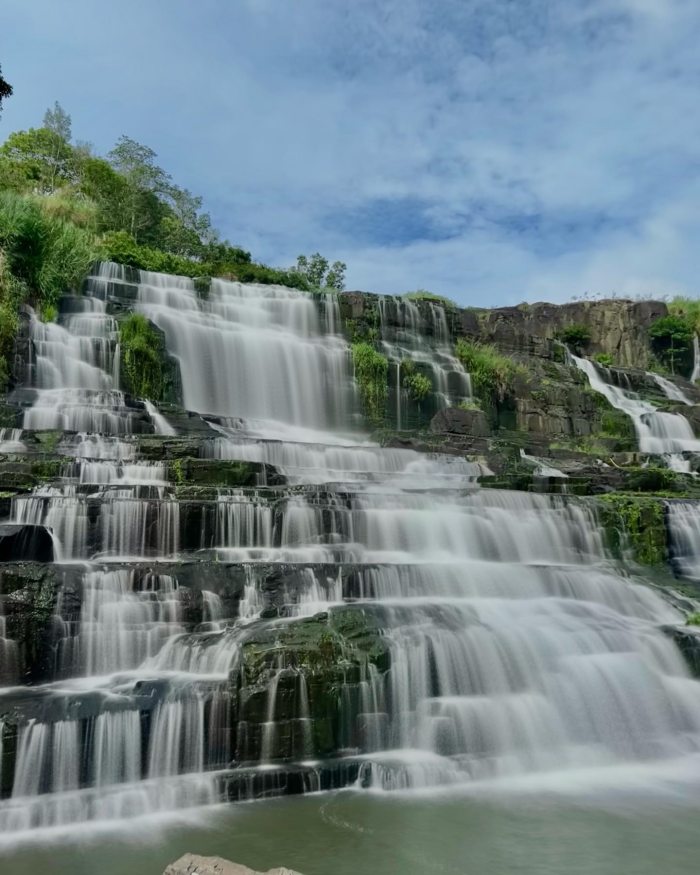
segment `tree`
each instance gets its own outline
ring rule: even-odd
[[[325,285],[330,288],[340,291],[344,290],[345,280],[345,272],[348,266],[343,262],[339,261],[335,261],[328,272],[325,279]]]
[[[317,252],[309,257],[302,255],[298,255],[296,267],[292,269],[303,274],[311,286],[319,288],[330,288],[342,290],[344,286],[344,276],[347,264],[339,261],[334,262],[330,267],[327,259]]]
[[[61,106],[58,101],[55,101],[53,110],[50,108],[45,111],[42,127],[52,132],[65,143],[69,143],[71,139],[71,117]]]
[[[2,69],[0,65],[0,112],[2,108],[2,101],[9,97],[13,94],[13,87],[6,81],[2,75]]]
[[[57,187],[76,182],[76,164],[74,149],[55,132],[45,127],[41,127],[12,133],[0,148],[0,158],[5,159],[14,165],[13,173],[17,181],[16,187],[26,190],[33,190],[43,194],[53,193]]]
[[[649,331],[654,349],[669,366],[672,374],[676,374],[676,367],[679,362],[686,363],[690,356],[694,331],[694,327],[685,316],[677,315],[669,315],[658,319],[650,326]]]
[[[124,177],[128,185],[124,193],[126,199],[119,205],[126,213],[126,229],[139,242],[150,241],[166,211],[160,197],[168,193],[170,176],[155,163],[156,155],[155,151],[126,136],[122,136],[108,156],[110,162],[116,171]]]

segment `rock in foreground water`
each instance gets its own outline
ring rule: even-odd
[[[206,857],[190,854],[186,854],[167,867],[163,875],[301,875],[296,871],[285,868],[276,868],[263,873],[253,870],[245,866],[231,862],[219,857]]]

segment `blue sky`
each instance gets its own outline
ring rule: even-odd
[[[347,287],[399,293],[423,287],[468,304],[494,305],[529,300],[566,300],[581,294],[653,295],[696,294],[700,239],[700,4],[695,0],[197,0],[3,0],[0,63],[15,91],[0,119],[0,135],[40,123],[45,108],[58,99],[73,117],[73,134],[104,154],[123,132],[157,150],[160,162],[180,184],[200,194],[222,233],[270,265],[291,265],[298,253],[317,251],[348,262]]]

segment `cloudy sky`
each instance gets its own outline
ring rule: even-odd
[[[506,304],[526,300],[567,300],[580,294],[633,295],[696,294],[700,243],[700,4],[695,0],[197,0],[2,0],[0,64],[15,90],[0,120],[0,136],[40,122],[46,107],[58,99],[72,115],[74,135],[105,153],[123,132],[155,148],[161,163],[180,184],[200,194],[223,234],[272,265],[291,265],[298,253],[317,251],[348,262],[348,287],[399,293],[423,287],[468,304]]]

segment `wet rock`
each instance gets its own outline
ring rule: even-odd
[[[451,433],[479,437],[489,436],[490,430],[487,418],[483,411],[477,409],[445,408],[437,413],[430,422],[430,431],[436,433]]]
[[[27,561],[52,562],[54,557],[53,540],[48,530],[43,526],[32,525],[0,524],[0,562]]]
[[[296,871],[282,867],[269,870],[263,873],[257,870],[253,870],[245,866],[231,862],[219,857],[206,857],[190,854],[185,855],[165,868],[163,875],[301,875]]]

